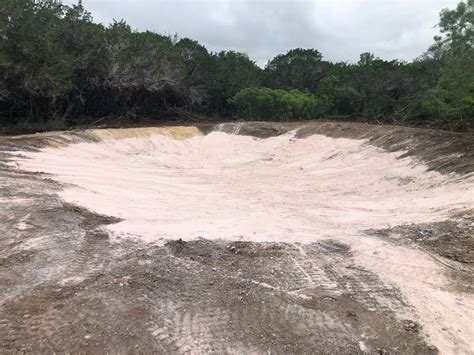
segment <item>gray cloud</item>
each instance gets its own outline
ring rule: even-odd
[[[326,59],[334,61],[356,61],[361,52],[370,51],[385,59],[399,59],[410,60],[420,55],[432,42],[432,37],[438,32],[434,27],[437,23],[440,10],[446,7],[454,8],[459,0],[391,0],[302,0],[298,1],[262,0],[180,0],[176,1],[148,0],[83,0],[84,6],[90,11],[97,22],[109,23],[114,19],[124,19],[134,28],[140,30],[150,30],[165,34],[177,34],[182,37],[189,37],[199,41],[212,51],[227,50],[231,49],[244,52],[262,66],[275,55],[296,47],[315,48],[322,52]],[[71,3],[76,1],[66,0],[63,3]]]

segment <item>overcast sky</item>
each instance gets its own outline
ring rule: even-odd
[[[384,59],[398,59],[410,60],[420,55],[432,42],[433,35],[437,33],[436,27],[440,10],[447,7],[454,8],[459,0],[294,0],[176,0],[83,0],[84,7],[91,12],[96,22],[109,23],[114,19],[124,19],[136,30],[150,30],[164,34],[177,34],[181,37],[189,37],[199,41],[212,51],[228,50],[232,49],[246,53],[261,66],[276,55],[297,47],[318,49],[328,61],[357,61],[360,53],[369,51]],[[64,3],[73,3],[75,0],[65,0]]]

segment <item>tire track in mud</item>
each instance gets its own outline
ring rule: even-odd
[[[232,308],[230,325],[215,327],[213,323],[216,316],[215,308],[209,309],[200,301],[198,321],[200,327],[208,327],[215,338],[226,338],[229,332],[239,339],[252,339],[257,335],[254,343],[258,344],[260,338],[270,340],[274,339],[272,350],[277,352],[291,349],[302,352],[306,349],[330,349],[345,353],[361,351],[359,341],[370,343],[371,339],[379,339],[379,330],[365,327],[362,333],[358,333],[345,318],[353,315],[349,308],[342,318],[339,310],[330,304],[337,304],[341,295],[346,298],[344,304],[354,304],[379,317],[383,314],[390,318],[393,314],[390,309],[383,307],[369,295],[361,296],[363,300],[370,300],[370,305],[378,305],[371,310],[365,309],[365,305],[346,292],[342,283],[328,287],[315,287],[315,282],[307,280],[309,272],[320,276],[325,271],[314,272],[308,268],[302,271],[300,266],[295,266],[294,259],[301,251],[290,245],[274,244],[267,249],[252,243],[232,243],[227,246],[226,254],[232,250],[227,266],[224,280],[219,279],[214,285],[220,284],[223,288],[229,281],[233,281],[232,287],[225,288],[227,308],[235,302],[238,306]],[[186,280],[187,288],[202,289],[201,281]],[[243,264],[234,261],[235,254],[247,256]],[[181,251],[177,252],[181,257],[195,254],[189,250],[185,252]],[[321,254],[318,259],[306,258],[303,262],[317,264]],[[273,261],[268,265],[260,261],[264,256]],[[273,255],[267,252],[276,246],[280,251]],[[174,326],[187,328],[187,322],[178,322]],[[294,294],[295,289],[301,289],[304,285],[303,294]],[[285,339],[284,344],[290,348],[281,347],[280,339]],[[393,293],[389,290],[384,295],[393,298]],[[203,317],[202,312],[205,308],[210,316]],[[235,298],[230,290],[239,290]],[[320,307],[322,302],[325,306],[312,309],[315,304]],[[328,308],[335,308],[332,312],[328,312]],[[236,249],[235,244],[244,247]],[[378,292],[384,288],[378,285]],[[339,344],[340,348],[334,348],[335,344]],[[378,284],[372,280],[372,285]],[[286,270],[282,274],[279,270]],[[424,350],[430,351],[429,347]],[[383,313],[378,312],[383,309]]]

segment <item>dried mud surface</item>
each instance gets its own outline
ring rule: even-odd
[[[55,142],[60,145],[92,138],[81,131],[59,137],[53,133],[0,140],[0,353],[51,353],[55,352],[90,353],[323,353],[434,354],[440,348],[426,337],[424,326],[419,323],[413,306],[400,288],[383,280],[373,271],[357,262],[355,247],[334,237],[307,244],[211,240],[203,238],[194,241],[172,240],[164,245],[147,243],[137,238],[111,242],[105,226],[119,222],[119,218],[100,215],[63,201],[58,194],[66,187],[47,174],[22,171],[7,164],[18,151],[33,151]],[[402,150],[440,173],[473,174],[473,138],[466,135],[416,129],[383,127],[360,124],[306,122],[297,134],[301,137],[316,133],[333,137],[368,138],[370,144],[392,151]],[[366,231],[367,235],[379,239],[385,245],[415,249],[432,255],[445,273],[452,289],[472,299],[473,243],[472,212],[441,222],[398,226],[390,229]],[[288,132],[303,124],[250,123],[239,126],[231,125],[218,127],[230,133],[269,137]],[[443,352],[470,353],[474,339],[456,337],[457,328],[454,324],[451,329],[445,329],[448,345]],[[212,129],[203,125],[202,132]]]

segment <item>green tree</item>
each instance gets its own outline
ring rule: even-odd
[[[62,19],[66,14],[67,8],[59,3],[52,1],[37,2],[30,0],[5,0],[0,7],[0,30],[2,39],[0,46],[0,64],[4,80],[8,85],[15,105],[22,106],[15,101],[24,101],[29,107],[29,115],[33,116],[43,110],[53,117],[56,115],[55,104],[59,97],[66,94],[71,90],[74,70],[74,56],[66,50]],[[8,80],[14,77],[14,82]]]
[[[0,32],[3,39],[0,43],[0,87],[9,92],[5,100],[0,101],[0,108],[11,117],[16,115],[47,120],[61,120],[73,109],[75,100],[70,93],[75,92],[76,98],[81,96],[83,81],[81,77],[91,69],[90,63],[101,60],[99,53],[104,44],[97,39],[101,37],[102,27],[93,23],[90,15],[81,5],[65,6],[55,1],[7,0],[0,5]]]
[[[440,20],[439,25],[440,31],[440,35],[435,37],[435,42],[445,44],[454,55],[464,55],[466,51],[470,51],[474,46],[474,29],[473,25],[474,21],[474,0],[467,0],[459,2],[456,9],[451,10],[447,9],[443,9],[440,14]]]
[[[317,92],[317,96],[327,101],[328,105],[328,113],[339,115],[350,115],[356,112],[360,112],[362,103],[359,92],[341,78],[335,75],[329,75],[320,81]]]
[[[298,48],[291,50],[285,54],[277,56],[267,63],[265,70],[265,82],[267,86],[274,88],[289,90],[293,89],[306,90],[313,92],[317,89],[318,83],[328,72],[331,64],[322,60],[322,54],[318,51],[314,49],[304,49]]]
[[[227,114],[231,113],[231,108],[227,101],[240,90],[249,87],[261,86],[261,70],[254,62],[250,60],[246,54],[232,51],[223,51],[213,55],[213,68],[208,79],[208,86],[209,94],[211,99],[210,104],[210,108],[215,112],[222,114]]]
[[[439,119],[446,120],[462,124],[467,121],[474,122],[474,30],[473,26],[474,20],[474,0],[467,0],[459,3],[454,10],[445,9],[441,11],[439,27],[441,35],[435,37],[436,44],[430,48],[430,52],[443,51],[443,64],[440,70],[440,76],[436,86],[430,95],[425,100],[423,106],[429,113]]]
[[[189,109],[197,111],[207,111],[209,107],[210,95],[209,91],[214,68],[214,59],[204,46],[193,40],[188,38],[183,38],[177,42],[176,46],[180,52],[185,68],[185,79],[187,83],[188,91],[187,95],[188,99],[188,105]]]

